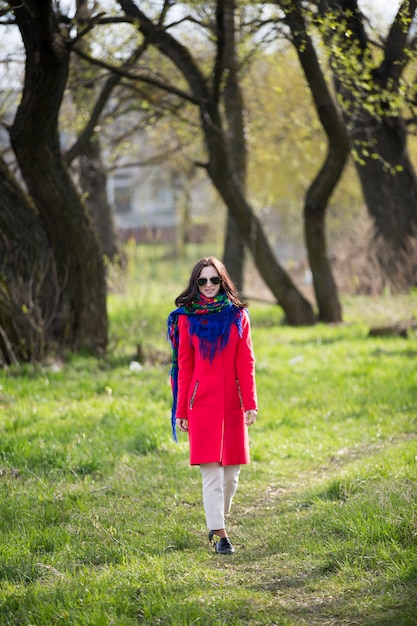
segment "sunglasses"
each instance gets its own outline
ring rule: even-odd
[[[222,279],[218,276],[213,276],[209,278],[208,279],[203,277],[202,278],[198,278],[196,282],[199,287],[203,287],[208,281],[208,280],[214,285],[219,285]]]

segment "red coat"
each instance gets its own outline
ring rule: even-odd
[[[249,445],[247,427],[244,422],[244,410],[257,410],[257,404],[254,365],[255,361],[250,332],[248,313],[242,309],[242,333],[240,337],[236,324],[232,324],[228,344],[212,361],[200,355],[198,336],[190,335],[188,317],[180,314],[178,322],[179,335],[178,356],[178,396],[176,417],[188,419],[190,451],[190,465],[219,462],[223,465],[249,464]]]

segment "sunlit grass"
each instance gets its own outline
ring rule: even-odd
[[[294,329],[282,325],[282,313],[278,306],[251,303],[250,310],[256,356],[260,414],[256,425],[250,429],[252,463],[244,468],[228,527],[237,552],[230,558],[218,558],[208,546],[202,504],[199,470],[188,465],[188,444],[182,436],[177,446],[170,435],[169,347],[166,340],[165,321],[195,259],[209,251],[188,250],[185,263],[173,260],[162,247],[133,249],[128,277],[110,276],[110,351],[104,360],[69,354],[65,360],[0,372],[0,624],[9,626],[69,624],[92,625],[166,624],[310,626],[316,624],[415,625],[417,510],[417,368],[417,336],[369,338],[370,325],[417,318],[417,293],[398,298],[346,299],[344,325]],[[141,356],[141,369],[129,367]]]

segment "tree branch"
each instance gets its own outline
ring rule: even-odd
[[[122,67],[115,66],[104,61],[105,60],[98,59],[89,55],[78,48],[74,50],[76,54],[93,64],[103,68],[116,75],[120,78],[124,77],[130,80],[143,82],[156,87],[169,93],[177,96],[193,104],[198,105],[199,102],[193,95],[166,83],[150,77],[133,73],[128,71]]]
[[[217,0],[216,5],[216,32],[215,34],[217,42],[216,49],[216,56],[213,71],[213,99],[218,105],[223,74],[225,69],[224,64],[224,51],[225,47],[224,32],[224,6],[222,0]]]
[[[417,9],[417,0],[403,0],[392,24],[387,37],[384,49],[384,58],[381,64],[374,74],[377,79],[381,82],[381,86],[387,88],[389,80],[394,80],[397,85],[403,71],[410,59],[409,48],[407,41],[410,36],[410,30],[413,25],[413,19]]]
[[[210,96],[206,79],[197,66],[188,49],[179,42],[173,37],[163,28],[159,24],[155,25],[137,6],[133,0],[119,0],[119,4],[127,16],[137,20],[139,30],[149,42],[159,49],[161,53],[171,60],[178,69],[182,72],[188,83],[192,92],[193,96],[187,95],[187,100],[195,104],[209,102]]]

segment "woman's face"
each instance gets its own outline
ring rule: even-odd
[[[203,267],[197,280],[197,285],[200,292],[205,296],[210,298],[214,297],[219,293],[221,286],[221,281],[219,276],[213,265]],[[201,285],[198,283],[204,281],[199,279],[206,279],[205,284]],[[214,284],[211,280],[213,277],[216,282],[218,281],[218,284]]]

